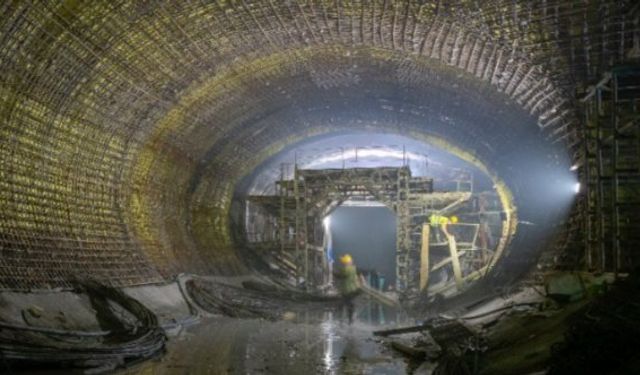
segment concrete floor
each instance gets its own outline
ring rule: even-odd
[[[405,374],[408,369],[404,359],[372,335],[372,331],[382,327],[395,325],[400,320],[400,314],[369,301],[359,301],[356,319],[352,325],[347,324],[344,312],[327,312],[307,311],[299,314],[291,321],[272,321],[225,318],[210,318],[170,339],[166,355],[159,359],[150,361],[120,372],[122,374],[311,374]]]

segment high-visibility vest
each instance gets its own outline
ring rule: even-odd
[[[432,214],[429,219],[430,221],[430,225],[435,226],[440,225],[444,225],[449,223],[449,219],[445,216],[440,215]]]
[[[441,225],[451,224],[451,223],[455,224],[459,221],[458,220],[457,216],[452,216],[449,218],[445,216],[433,214],[429,217],[430,225],[434,226]]]

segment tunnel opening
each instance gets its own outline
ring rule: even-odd
[[[396,134],[368,132],[351,132],[325,135],[302,141],[284,150],[261,165],[240,184],[235,199],[239,207],[244,207],[237,243],[248,250],[247,256],[263,260],[262,269],[308,291],[320,291],[333,286],[328,284],[331,265],[326,261],[338,258],[328,256],[326,222],[335,209],[380,205],[391,210],[395,216],[396,242],[393,247],[396,268],[393,274],[394,288],[405,302],[415,300],[420,292],[423,298],[450,297],[463,291],[488,274],[491,267],[497,264],[515,231],[512,215],[517,210],[505,190],[501,191],[495,178],[489,175],[484,164],[470,162],[451,152],[456,149],[432,138],[430,142]],[[351,226],[343,226],[345,232],[351,230]]]
[[[337,262],[343,256],[347,254],[351,255],[359,270],[367,280],[368,284],[379,290],[396,290],[396,259],[395,255],[396,243],[396,215],[381,203],[372,202],[367,205],[353,204],[348,201],[340,206],[327,217],[329,219],[330,241],[327,246],[327,255],[332,262]]]

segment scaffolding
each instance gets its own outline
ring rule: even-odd
[[[423,206],[428,201],[424,197],[433,192],[433,179],[422,177],[412,177],[410,169],[405,167],[394,167],[306,170],[294,168],[293,176],[286,178],[284,172],[276,183],[276,196],[249,196],[248,201],[252,204],[256,204],[278,219],[278,235],[277,248],[275,243],[267,244],[280,269],[296,279],[297,284],[311,288],[321,283],[323,279],[321,273],[326,265],[323,242],[324,231],[322,220],[345,201],[352,200],[363,202],[379,202],[393,211],[397,217],[396,262],[397,289],[405,290],[417,276],[414,270],[415,254],[420,245],[419,240],[416,236],[419,232],[412,223],[412,212],[421,211],[426,217],[427,213]],[[260,246],[265,247],[263,242]]]
[[[432,178],[412,176],[409,166],[391,167],[335,169],[293,169],[287,174],[283,165],[274,195],[249,196],[247,200],[252,207],[250,218],[258,234],[248,233],[251,237],[249,243],[252,248],[268,257],[271,263],[298,286],[308,289],[319,287],[326,281],[327,259],[323,219],[344,202],[354,205],[384,205],[396,213],[396,289],[408,297],[419,292],[448,293],[461,290],[463,285],[481,276],[494,255],[481,237],[488,235],[487,223],[479,219],[484,216],[484,205],[478,205],[476,201],[484,195],[473,197],[471,175],[456,178],[455,191],[434,192]],[[429,223],[432,216],[452,215],[462,210],[465,216],[478,222],[451,224],[445,227]],[[445,267],[452,268],[455,278],[433,286],[427,285],[428,275]]]
[[[640,243],[640,225],[637,214],[640,209],[640,136],[639,132],[640,116],[640,65],[626,65],[614,68],[582,99],[585,119],[583,168],[581,174],[581,179],[584,191],[582,203],[585,214],[583,221],[585,237],[584,250],[584,263],[588,269],[606,272],[627,272],[640,265],[640,257],[635,249]]]

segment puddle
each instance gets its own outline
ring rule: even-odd
[[[371,332],[385,326],[391,326],[406,319],[401,311],[387,307],[361,297],[356,304],[356,317],[350,326],[345,311],[316,309],[298,312],[293,321],[269,321],[253,319],[218,318],[206,320],[201,324],[190,328],[169,342],[167,354],[159,360],[151,361],[121,372],[123,374],[352,374],[406,374],[406,364],[403,358],[372,336]]]

